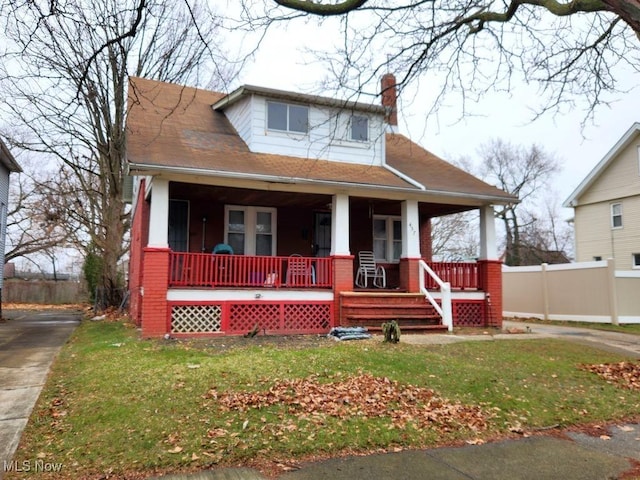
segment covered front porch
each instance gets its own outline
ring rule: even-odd
[[[433,322],[435,308],[449,302],[450,323],[486,326],[500,321],[499,316],[488,314],[502,307],[487,307],[498,292],[500,265],[489,252],[495,251],[492,207],[478,206],[481,217],[482,258],[475,262],[431,263],[430,217],[471,208],[467,205],[428,203],[402,198],[381,198],[343,193],[268,191],[260,189],[198,185],[181,181],[170,181],[155,177],[150,188],[141,189],[139,201],[144,202],[149,222],[148,239],[140,238],[139,251],[144,257],[144,274],[140,274],[137,301],[132,298],[132,314],[137,314],[145,336],[220,334],[243,334],[257,328],[260,333],[327,333],[332,326],[355,324],[381,325],[380,319],[409,317],[405,300],[425,308],[414,308],[415,314],[409,323],[419,323],[419,318]],[[386,270],[386,288],[375,288],[371,283],[365,290],[354,285],[358,268],[357,251],[375,251],[376,262]],[[234,254],[215,254],[214,247],[220,244],[231,245]],[[382,303],[397,303],[402,310],[376,308]],[[425,273],[420,263],[425,263],[436,276]],[[442,291],[442,283],[448,284],[449,294]],[[438,313],[437,324],[443,325],[442,314]],[[349,304],[357,296],[359,305]],[[136,282],[135,271],[130,281]]]

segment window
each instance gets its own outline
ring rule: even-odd
[[[400,217],[375,216],[373,220],[373,249],[376,260],[385,261],[397,261],[400,257],[402,249],[402,230]]]
[[[595,261],[602,261],[602,256],[594,256],[593,259]]]
[[[356,141],[368,141],[369,137],[368,118],[364,116],[356,115],[352,115],[350,122],[350,139]]]
[[[611,224],[612,228],[620,228],[623,226],[622,219],[622,203],[616,203],[611,205]]]
[[[633,253],[632,256],[632,266],[635,270],[635,268],[640,268],[640,253]]]
[[[305,106],[288,104],[277,102],[267,102],[267,128],[271,130],[276,130],[293,132],[298,133],[307,133],[309,126],[308,118],[309,108]]]
[[[275,255],[276,249],[276,209],[272,208],[262,207],[225,206],[225,242],[231,246],[235,254],[270,256]]]
[[[189,202],[184,200],[174,200],[170,199],[169,204],[168,229],[168,244],[172,251],[179,252],[189,252],[188,243],[189,208]]]

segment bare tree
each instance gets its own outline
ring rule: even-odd
[[[508,0],[504,2],[485,0],[400,0],[392,2],[377,0],[272,0],[260,10],[260,1],[244,0],[246,18],[251,28],[274,25],[303,16],[317,16],[323,23],[337,18],[342,37],[335,53],[323,55],[339,87],[355,94],[376,93],[375,85],[382,74],[391,71],[397,75],[399,90],[431,73],[429,89],[436,94],[431,109],[436,112],[443,99],[455,92],[460,96],[464,113],[465,105],[476,100],[489,90],[509,90],[514,80],[537,83],[540,89],[534,95],[541,100],[538,113],[583,101],[591,115],[597,105],[613,100],[607,93],[624,90],[616,81],[616,74],[624,69],[638,70],[640,7],[637,0],[576,0],[568,2],[553,0]]]
[[[521,247],[526,244],[523,234],[524,229],[531,229],[536,220],[535,216],[531,214],[531,209],[539,194],[545,192],[553,175],[559,171],[559,165],[557,159],[535,144],[527,148],[513,145],[500,139],[495,139],[480,147],[479,154],[481,160],[480,173],[481,177],[501,189],[518,197],[521,202],[508,204],[496,207],[496,217],[502,221],[505,233],[505,264],[510,265],[520,265],[522,260]]]
[[[479,225],[479,218],[476,210],[459,213],[439,217],[431,218],[432,244],[432,253],[435,258],[444,261],[459,261],[472,259],[477,257],[479,253],[479,239],[478,235]]]
[[[8,124],[19,127],[21,134],[10,136],[14,145],[42,155],[42,162],[55,161],[59,172],[57,180],[41,188],[64,214],[65,221],[84,248],[97,247],[103,261],[101,284],[109,304],[119,304],[119,278],[117,264],[127,248],[125,239],[129,226],[129,216],[123,196],[125,176],[125,122],[127,103],[127,78],[132,75],[176,82],[185,81],[197,86],[199,78],[223,77],[227,65],[219,50],[213,48],[219,44],[217,17],[202,4],[161,0],[101,0],[80,2],[11,2],[0,11],[5,34],[1,55],[0,80],[0,110]],[[82,232],[75,231],[78,224]]]

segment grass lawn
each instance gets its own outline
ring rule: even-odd
[[[14,459],[19,463],[36,459],[64,465],[61,473],[37,475],[42,478],[142,478],[152,473],[196,470],[217,465],[252,465],[264,468],[297,460],[355,452],[424,447],[467,442],[476,443],[503,436],[530,433],[554,426],[563,427],[633,418],[640,410],[640,392],[614,386],[579,365],[622,361],[623,357],[556,340],[518,340],[421,346],[383,344],[380,339],[342,343],[324,339],[278,341],[271,345],[263,339],[219,339],[188,342],[139,340],[136,330],[118,322],[96,322],[84,321],[61,352],[31,418]],[[5,478],[18,478],[14,472]]]

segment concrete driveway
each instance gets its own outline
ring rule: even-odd
[[[57,354],[80,321],[81,313],[67,310],[30,311],[3,310],[4,321],[0,321],[0,480],[8,467],[17,447],[23,430],[44,384],[50,367]]]

